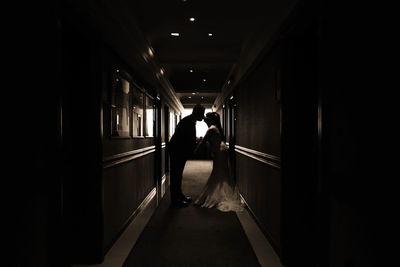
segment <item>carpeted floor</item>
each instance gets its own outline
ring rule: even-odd
[[[242,266],[250,267],[255,266],[260,266],[247,238],[235,213],[230,211],[225,213],[215,209],[209,209],[193,206],[182,208],[176,208],[170,207],[170,196],[168,191],[133,248],[124,264],[124,267],[145,267],[149,266],[160,267],[170,267],[227,266],[231,267]],[[199,195],[211,171],[212,161],[187,161],[184,173],[183,188],[184,193],[194,199]]]

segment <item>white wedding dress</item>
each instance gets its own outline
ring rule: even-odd
[[[231,173],[229,161],[229,151],[226,145],[222,140],[218,128],[212,125],[207,131],[199,146],[199,149],[204,149],[204,146],[213,159],[213,169],[207,182],[199,197],[195,200],[194,204],[207,208],[212,208],[214,207],[224,212],[231,211],[243,211],[244,207],[239,194],[238,188]]]

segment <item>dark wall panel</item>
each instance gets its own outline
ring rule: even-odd
[[[140,158],[104,169],[103,175],[104,231],[104,248],[107,249],[115,240],[126,225],[128,219],[155,186],[154,167],[154,154],[151,153]]]
[[[278,79],[280,74],[279,69],[280,49],[275,49],[260,64],[236,92],[237,104],[237,132],[236,140],[238,145],[266,153],[278,156],[280,155],[280,115],[279,86]]]
[[[257,222],[274,247],[279,253],[280,243],[280,170],[267,165],[254,159],[248,157],[237,153],[237,166],[236,170],[238,178],[238,184],[241,193],[252,211],[257,218]]]
[[[76,28],[65,23],[63,33],[62,60],[62,67],[63,71],[61,76],[62,92],[61,98],[62,134],[62,149],[63,165],[61,169],[63,173],[62,196],[63,203],[62,211],[66,249],[70,262],[100,262],[103,256],[101,252],[102,242],[101,177],[101,138],[100,134],[101,120],[100,112],[101,108],[101,92],[97,90],[100,86],[101,68],[101,45],[87,36]]]
[[[237,101],[236,141],[236,145],[242,147],[267,154],[276,158],[279,164],[281,151],[280,130],[280,69],[281,49],[277,46],[261,60],[259,64],[235,92]],[[281,195],[281,172],[280,168],[271,166],[236,152],[236,162],[237,180],[240,191],[256,218],[264,233],[270,240],[270,241],[279,255],[281,245],[280,232],[280,217],[281,207],[280,203]]]

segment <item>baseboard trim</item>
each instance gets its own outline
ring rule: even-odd
[[[236,214],[254,251],[259,262],[262,267],[284,267],[280,262],[280,258],[276,253],[274,249],[257,224],[250,213],[247,203],[241,195],[242,200],[245,204],[246,208],[241,212],[236,212]]]

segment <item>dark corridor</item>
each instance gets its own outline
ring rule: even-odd
[[[9,24],[6,39],[14,42],[6,48],[9,80],[14,81],[8,86],[4,127],[7,150],[7,195],[11,226],[4,230],[11,234],[12,266],[65,267],[102,264],[129,227],[145,215],[162,222],[160,214],[167,214],[170,163],[168,143],[184,113],[198,103],[219,114],[230,157],[234,178],[251,219],[276,256],[282,267],[357,267],[382,266],[380,252],[387,244],[383,239],[392,228],[381,226],[388,204],[384,192],[389,189],[385,179],[393,176],[388,163],[392,158],[387,152],[394,139],[385,136],[391,123],[384,122],[393,113],[385,111],[393,105],[382,107],[381,86],[367,91],[379,75],[370,55],[376,48],[358,25],[370,21],[347,3],[320,0],[240,1],[182,0],[92,1],[58,0],[50,3],[32,3],[12,9],[20,11]],[[238,215],[231,213],[230,227],[243,230],[237,239],[232,238],[232,247],[241,240],[247,245],[236,249],[247,256],[235,258],[234,263],[243,266],[263,266]],[[125,262],[140,266],[140,259],[165,256],[161,242],[140,255],[135,254],[151,244],[144,240]],[[155,229],[158,237],[172,233],[151,221],[138,235],[151,236],[151,229]],[[218,216],[209,219],[216,223],[230,223],[226,218],[215,220]],[[224,266],[233,259],[228,257],[214,266]],[[188,222],[195,219],[196,213],[189,213]],[[185,260],[182,266],[196,266]],[[175,266],[170,257],[166,266]]]

